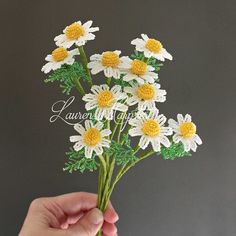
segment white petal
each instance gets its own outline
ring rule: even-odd
[[[184,122],[184,119],[182,114],[178,114],[177,117],[178,122],[180,123]]]
[[[112,133],[111,130],[107,129],[105,129],[101,131],[102,138],[103,137],[105,137],[111,134]]]
[[[190,142],[191,148],[191,150],[195,152],[196,152],[197,146],[197,145],[193,140]]]
[[[160,145],[160,141],[159,138],[156,138],[151,141],[152,145],[154,151],[159,152],[161,147]]]
[[[138,127],[129,129],[129,135],[133,137],[135,136],[139,136],[143,135],[143,132],[139,129],[141,128],[136,128]]]
[[[187,152],[189,152],[191,147],[190,142],[191,141],[184,139],[186,140],[182,139],[182,142],[184,146],[184,150]]]
[[[167,52],[167,50],[163,48],[162,47],[161,54],[167,59],[172,60],[173,58],[171,54]]]
[[[196,134],[194,137],[194,141],[198,144],[201,145],[202,143],[202,141],[200,137],[198,137],[200,136]]]
[[[77,141],[73,147],[75,151],[77,151],[81,150],[84,146],[83,142],[79,142],[81,141],[78,142]]]
[[[85,120],[85,126],[86,130],[87,130],[92,127],[93,127],[93,125],[92,121],[88,120]]]
[[[84,127],[80,124],[78,123],[74,125],[74,129],[80,134],[81,134],[82,136],[85,131]]]
[[[103,127],[103,123],[99,121],[93,126],[99,130],[101,130]]]
[[[89,147],[85,146],[85,157],[87,158],[91,158],[92,156],[93,149]]]
[[[148,144],[149,144],[150,140],[144,136],[143,135],[140,139],[139,144],[139,146],[143,149],[147,148]]]
[[[166,136],[161,136],[160,138],[160,142],[166,147],[170,147],[171,144],[169,140]]]
[[[177,134],[175,134],[174,133],[173,138],[174,143],[177,143],[183,139]]]
[[[96,146],[94,149],[94,151],[95,151],[97,155],[101,155],[103,152],[103,148],[99,145],[100,146]]]
[[[191,122],[192,118],[191,120],[191,115],[187,114],[186,113],[184,121],[187,122]]]
[[[82,137],[78,135],[73,135],[75,136],[70,136],[70,142],[77,142],[82,139]]]

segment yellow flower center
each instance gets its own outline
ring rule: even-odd
[[[118,66],[120,62],[119,56],[114,52],[110,51],[106,51],[108,52],[104,52],[102,55],[102,62],[103,66],[109,67],[113,67],[113,68]]]
[[[145,46],[148,50],[155,53],[159,53],[160,51],[163,47],[163,46],[160,41],[153,39],[148,39]]]
[[[79,38],[84,35],[85,32],[83,27],[78,23],[77,24],[76,22],[68,26],[67,27],[65,31],[65,36],[66,34],[67,38],[71,40],[75,40]]]
[[[104,108],[108,108],[112,106],[114,99],[113,93],[109,91],[101,91],[98,95],[97,100],[99,107]]]
[[[139,76],[144,75],[147,70],[147,64],[144,62],[140,60],[134,60],[131,65],[131,72],[134,74]]]
[[[65,49],[61,47],[60,47],[56,49],[52,52],[52,56],[54,60],[54,61],[58,62],[62,61],[66,58],[68,57],[68,51]]]
[[[180,126],[180,131],[181,135],[185,138],[189,138],[193,137],[196,133],[196,125],[194,123],[190,122],[183,122]]]
[[[155,94],[155,90],[153,85],[149,84],[145,84],[140,86],[139,86],[137,90],[137,95],[140,99],[147,100],[153,99]]]
[[[152,137],[156,136],[160,134],[160,126],[158,122],[152,119],[148,119],[150,120],[147,120],[143,123],[142,130],[145,135]]]
[[[90,128],[86,131],[85,132],[83,136],[83,140],[87,146],[95,146],[100,142],[102,137],[101,138],[101,134],[100,131],[96,128]]]

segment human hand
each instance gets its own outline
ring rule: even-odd
[[[90,236],[95,236],[101,227],[104,236],[117,236],[117,229],[115,225],[119,218],[110,202],[104,215],[99,209],[96,208],[97,198],[96,194],[81,192],[77,193],[72,193],[50,198],[41,198],[34,200],[31,204],[26,218],[20,233],[19,236]]]

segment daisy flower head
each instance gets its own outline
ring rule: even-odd
[[[137,59],[132,60],[128,57],[125,57],[124,63],[123,63],[122,67],[125,74],[123,78],[123,80],[129,82],[135,80],[140,84],[143,84],[147,82],[152,83],[154,83],[156,78],[158,78],[158,74],[154,72],[155,68],[149,65],[145,62]]]
[[[192,121],[191,116],[188,114],[185,115],[185,118],[182,114],[178,114],[177,117],[177,121],[176,121],[170,118],[168,122],[170,127],[172,128],[175,133],[173,136],[173,140],[175,143],[182,142],[184,147],[184,149],[187,153],[188,152],[191,150],[195,152],[196,152],[197,146],[197,144],[200,145],[202,144],[202,141],[200,137],[196,134],[196,130],[197,130],[196,126]]]
[[[97,27],[91,27],[93,22],[93,21],[90,20],[83,24],[79,21],[75,22],[68,26],[63,30],[63,34],[59,35],[54,38],[54,42],[55,41],[57,46],[68,48],[69,48],[74,44],[76,44],[78,46],[83,46],[89,40],[93,40],[95,39],[95,35],[92,33],[97,31],[100,29]]]
[[[129,106],[130,106],[134,105],[138,103],[138,110],[147,110],[145,109],[151,110],[156,108],[155,102],[164,102],[166,99],[166,90],[164,90],[160,89],[160,84],[156,83],[152,84],[146,83],[144,84],[138,84],[134,85],[131,87],[125,87],[124,90],[126,93],[130,94],[130,98],[129,96],[126,101]]]
[[[90,61],[88,64],[88,68],[90,68],[92,74],[96,74],[102,71],[104,71],[104,75],[109,78],[114,77],[112,78],[119,79],[121,75],[121,70],[123,62],[125,58],[126,57],[120,57],[121,51],[117,50],[113,51],[108,51],[104,52],[101,54],[95,54],[90,57]]]
[[[79,51],[80,50],[76,49],[69,51],[62,47],[59,47],[54,50],[53,50],[51,54],[46,56],[45,60],[48,61],[42,68],[41,71],[45,73],[47,73],[51,71],[51,70],[55,70],[61,68],[62,65],[65,64],[71,65],[73,64],[75,60],[74,57],[75,55],[79,55]]]
[[[149,38],[146,34],[141,34],[141,37],[143,38],[137,38],[131,41],[131,45],[135,45],[137,51],[143,52],[145,57],[148,58],[153,57],[161,61],[165,61],[165,59],[167,59],[172,60],[173,58],[172,57],[163,46],[161,42],[153,38]]]
[[[161,144],[165,146],[165,147],[169,147],[170,146],[170,142],[168,138],[165,136],[168,136],[172,134],[172,129],[169,127],[165,127],[164,125],[166,121],[166,117],[164,115],[160,114],[158,109],[156,109],[151,111],[150,112],[149,114],[142,112],[143,111],[137,113],[136,117],[132,119],[130,119],[129,124],[134,127],[132,127],[129,131],[129,135],[132,136],[141,136],[139,143],[140,148],[144,149],[146,149],[150,142],[152,146],[154,151],[159,152],[161,148]]]
[[[117,85],[114,86],[110,89],[108,85],[105,84],[100,86],[96,85],[92,86],[91,91],[93,93],[91,93],[84,95],[82,99],[86,102],[87,102],[85,106],[86,110],[89,110],[96,109],[95,114],[95,119],[100,120],[104,118],[108,120],[112,120],[114,111],[120,111],[124,112],[128,110],[128,106],[122,103],[122,100],[126,99],[127,95],[126,94],[122,92],[121,86]]]
[[[103,123],[98,121],[94,126],[93,121],[87,120],[85,122],[85,127],[78,123],[74,125],[74,129],[79,133],[79,135],[75,135],[70,137],[70,141],[74,143],[75,143],[73,147],[75,151],[78,151],[85,147],[85,157],[87,158],[91,158],[94,151],[97,155],[101,155],[103,152],[103,147],[109,147],[110,142],[111,141],[104,137],[110,136],[109,135],[111,134],[111,130],[107,129],[103,129]]]

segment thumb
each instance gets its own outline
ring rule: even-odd
[[[85,214],[76,224],[71,227],[70,226],[70,231],[72,231],[72,235],[89,236],[95,236],[98,232],[102,226],[104,221],[103,214],[99,209],[95,208]]]

